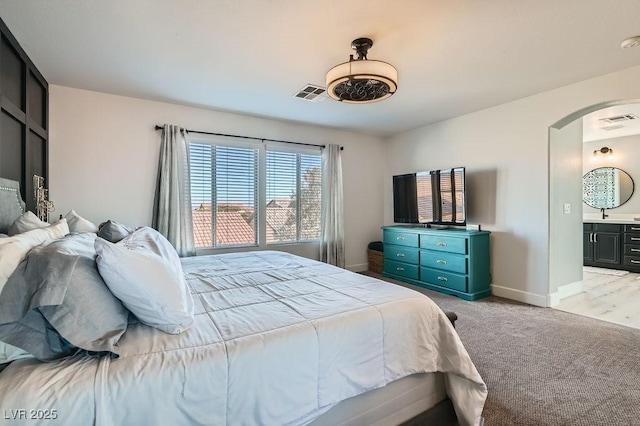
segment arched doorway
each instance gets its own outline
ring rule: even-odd
[[[585,162],[592,160],[584,152],[583,117],[602,117],[622,115],[622,111],[629,109],[636,111],[640,110],[640,100],[619,100],[595,104],[581,109],[563,118],[551,126],[549,132],[549,306],[558,306],[561,301],[585,292],[583,277],[583,222],[582,177],[586,167],[591,167]],[[602,120],[602,127],[611,127],[608,135],[611,140],[619,138],[619,130],[625,128]],[[640,217],[640,189],[635,194],[635,200],[638,204],[636,214],[629,213],[623,218],[632,220],[633,215]],[[637,170],[632,173],[636,178],[636,185],[640,185],[640,166],[636,166]],[[638,140],[638,154],[627,152],[627,156],[632,155],[640,159],[640,136],[635,136]],[[621,221],[622,216],[616,212],[608,222]],[[623,259],[624,244],[622,240],[619,246],[620,251],[619,256]],[[636,134],[640,134],[640,115],[637,115],[638,130]],[[606,145],[612,141],[602,141]],[[638,298],[638,307],[640,307],[640,298]],[[607,311],[606,306],[601,311]]]

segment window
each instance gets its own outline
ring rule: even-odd
[[[314,155],[268,150],[266,154],[266,190],[267,200],[265,212],[266,218],[266,240],[268,244],[318,240],[320,236],[321,218],[321,160],[320,155]]]
[[[257,244],[257,223],[255,219],[257,200],[257,181],[258,149],[246,148],[197,143],[190,143],[190,162],[191,188],[194,230],[194,237],[196,248],[213,247],[222,247]]]
[[[244,143],[236,145],[216,137],[214,141],[195,141],[189,143],[191,189],[195,244],[198,249],[297,243],[319,240],[321,223],[321,159],[319,151],[293,151],[271,147],[267,148],[261,143],[250,145]]]

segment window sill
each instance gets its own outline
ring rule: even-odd
[[[259,246],[239,246],[219,248],[202,248],[196,249],[196,256],[200,256],[253,251],[265,251],[267,250],[287,252],[296,255],[313,259],[319,259],[319,253],[320,241],[304,241],[306,242],[284,243],[275,243]]]

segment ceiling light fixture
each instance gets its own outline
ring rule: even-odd
[[[388,98],[397,91],[398,72],[393,66],[385,62],[367,59],[367,51],[373,46],[373,41],[368,38],[358,38],[352,42],[351,46],[358,54],[357,60],[351,54],[349,62],[340,64],[329,70],[326,76],[327,93],[332,98],[341,102],[358,104],[375,102]]]
[[[636,47],[640,45],[640,36],[635,36],[626,39],[622,41],[621,46],[621,48],[625,49],[632,48]]]

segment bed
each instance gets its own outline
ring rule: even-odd
[[[460,425],[479,425],[487,389],[447,317],[429,298],[417,292],[316,261],[274,251],[203,256],[181,260],[182,271],[193,301],[193,324],[181,334],[169,334],[134,320],[117,342],[118,356],[99,356],[83,351],[47,363],[32,358],[13,361],[0,374],[0,413],[5,424],[41,423],[67,425],[87,424],[106,425],[134,424],[273,425],[399,424],[450,399]],[[0,204],[15,200],[15,191],[0,188]],[[2,209],[0,223],[9,223],[18,210]],[[62,240],[96,239],[70,234]]]

